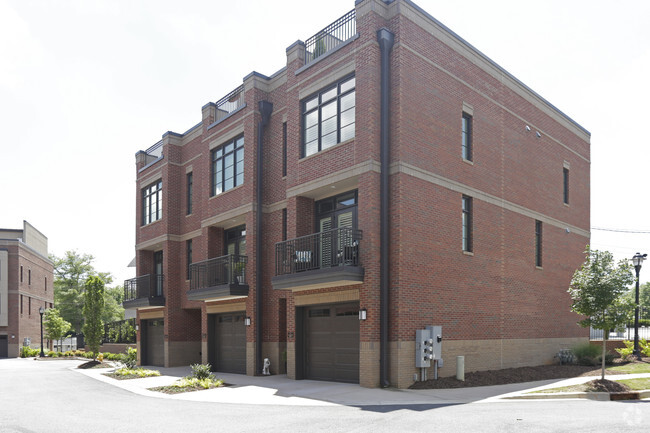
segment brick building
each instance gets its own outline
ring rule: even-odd
[[[51,308],[53,304],[53,264],[48,257],[48,239],[25,220],[22,229],[0,229],[0,357],[18,357],[21,345],[28,344],[33,348],[40,348],[41,340],[40,316],[39,308]]]
[[[169,366],[208,361],[219,371],[260,374],[264,357],[271,361],[271,373],[303,378],[356,382],[364,386],[407,386],[433,368],[416,368],[416,331],[430,325],[442,326],[442,347],[436,346],[441,376],[454,375],[456,356],[463,354],[467,371],[550,363],[558,350],[588,338],[569,309],[568,284],[589,240],[590,133],[409,0],[357,0],[354,9],[320,32],[287,48],[286,67],[268,77],[254,72],[243,78],[243,84],[215,103],[203,105],[201,121],[183,134],[168,132],[153,147],[137,153],[136,279],[125,281],[125,308],[137,309],[140,363]]]

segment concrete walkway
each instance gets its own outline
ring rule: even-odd
[[[526,394],[532,391],[587,382],[595,377],[582,377],[560,380],[551,380],[503,385],[454,389],[410,390],[363,388],[356,384],[347,384],[307,380],[290,380],[286,375],[262,376],[251,376],[223,373],[214,374],[230,386],[214,389],[171,395],[149,390],[148,388],[169,385],[181,377],[190,375],[191,371],[189,367],[162,368],[151,367],[160,371],[161,376],[138,379],[116,380],[103,375],[111,369],[73,369],[92,378],[137,394],[160,398],[194,401],[242,404],[320,406],[344,405],[349,406],[418,406],[429,407],[478,402],[511,401],[516,398],[589,398],[609,400],[609,396],[604,393],[577,393],[560,395],[554,394]],[[625,378],[650,377],[650,374],[624,375]],[[609,379],[622,379],[623,375],[605,376]],[[650,398],[649,394],[641,398]]]

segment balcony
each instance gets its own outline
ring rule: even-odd
[[[124,281],[124,297],[123,308],[130,309],[146,307],[156,307],[165,305],[165,301],[163,287],[164,275],[150,274]]]
[[[296,291],[359,284],[363,282],[364,270],[360,262],[360,242],[362,238],[362,232],[356,229],[348,228],[337,228],[277,243],[275,254],[275,275],[272,279],[273,289]]]
[[[188,300],[220,300],[239,297],[244,297],[248,296],[249,288],[246,277],[247,257],[239,255],[227,255],[220,257],[207,260],[200,262],[190,264],[190,289],[187,293]]]
[[[319,57],[333,50],[347,41],[353,38],[356,34],[356,12],[354,9],[349,12],[311,37],[306,40],[305,45],[305,66]]]

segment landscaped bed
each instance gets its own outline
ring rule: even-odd
[[[523,367],[465,373],[465,381],[460,381],[453,377],[446,377],[435,380],[431,379],[426,381],[416,382],[409,389],[434,389],[455,388],[496,385],[568,378],[586,376],[601,376],[601,368],[596,366],[564,365],[555,364],[532,367]],[[650,372],[650,358],[645,358],[641,361],[625,361],[618,359],[614,360],[614,364],[606,368],[606,375]]]

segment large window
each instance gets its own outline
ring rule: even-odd
[[[468,161],[472,161],[472,116],[466,113],[462,113],[462,158]]]
[[[355,77],[348,77],[308,98],[302,102],[303,130],[303,142],[302,157],[308,156],[324,150],[337,144],[355,137]]]
[[[157,181],[142,190],[142,224],[145,225],[149,224],[162,218],[162,181]]]
[[[186,174],[187,193],[186,214],[188,215],[192,214],[193,208],[193,173],[191,172]]]
[[[472,230],[472,198],[464,195],[462,197],[462,247],[463,251],[468,252],[472,252],[473,250],[472,239],[473,235]]]
[[[213,196],[229,190],[243,183],[244,179],[244,137],[242,136],[228,142],[212,151],[212,190],[211,195]]]

